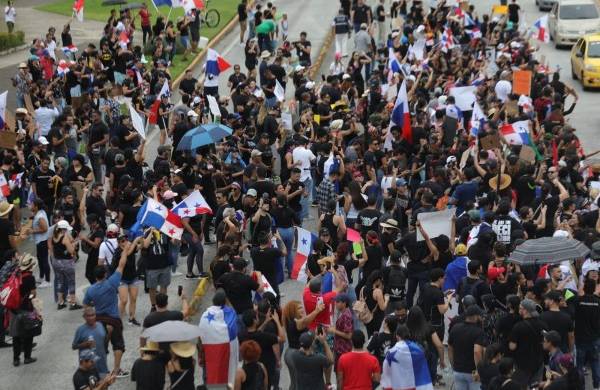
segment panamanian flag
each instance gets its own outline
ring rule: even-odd
[[[546,14],[535,21],[534,26],[537,30],[537,39],[542,42],[548,43],[550,40],[549,32],[548,27],[548,14]]]
[[[483,112],[483,111],[477,102],[475,102],[473,108],[472,114],[470,122],[470,136],[477,137],[479,133],[484,126],[487,121],[487,119]]]
[[[159,107],[161,102],[161,98],[163,95],[170,96],[170,90],[169,85],[167,80],[163,84],[159,93],[156,97],[156,99],[151,106],[149,111],[148,120],[150,124],[158,124],[158,115]]]
[[[78,49],[75,45],[71,44],[72,45],[64,46],[61,49],[65,55],[77,53]]]
[[[139,221],[138,220],[140,226],[150,226],[155,228],[172,238],[181,239],[184,229],[180,217],[176,214],[172,212],[164,205],[151,198],[148,198],[140,210],[140,211],[144,210]],[[140,213],[138,213],[138,217],[140,217]]]
[[[399,126],[402,130],[402,134],[403,138],[407,140],[407,142],[412,143],[412,132],[410,114],[408,104],[408,100],[406,88],[406,80],[403,80],[399,90],[393,110],[391,116],[391,126]]]
[[[297,227],[297,250],[294,259],[291,276],[292,279],[301,280],[305,281],[306,277],[306,263],[307,259],[311,253],[313,243],[316,241],[317,237],[309,231],[303,228]]]
[[[234,383],[237,368],[239,351],[239,344],[237,336],[238,331],[236,322],[237,316],[233,308],[226,306],[209,306],[202,315],[199,324],[201,335],[200,337],[205,357],[205,362],[206,384],[210,385]]]
[[[386,354],[383,364],[381,382],[383,389],[388,390],[433,390],[433,385],[431,379],[425,354],[422,348],[415,342],[402,340],[397,342]]]
[[[173,207],[171,211],[183,218],[189,218],[193,217],[197,215],[208,214],[213,214],[212,210],[201,193],[197,189],[189,195],[179,203]]]
[[[205,67],[205,72],[207,77],[218,77],[220,73],[221,73],[228,69],[231,65],[213,49],[208,49],[207,55],[207,59]]]
[[[527,145],[531,146],[532,143],[529,134],[529,121],[527,120],[511,123],[506,123],[500,127],[500,132],[507,142],[512,145]]]

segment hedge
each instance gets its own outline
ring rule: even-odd
[[[24,44],[24,40],[25,36],[23,31],[17,31],[11,34],[7,32],[0,32],[0,51],[7,50]]]

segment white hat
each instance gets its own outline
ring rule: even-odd
[[[417,81],[416,80],[416,77],[415,76],[411,74],[411,76],[410,74],[407,78],[407,80],[409,80],[413,82]]]
[[[256,149],[253,149],[251,152],[251,157],[257,157],[262,155],[262,152]]]
[[[398,37],[400,34],[400,32],[396,31],[395,31],[391,33],[391,37],[394,38]]]
[[[518,42],[514,41],[510,43],[510,47],[514,49],[517,49],[521,47],[521,44]]]
[[[109,224],[107,228],[107,233],[116,233],[118,234],[120,230],[118,226],[115,224]]]
[[[61,229],[65,229],[69,231],[70,231],[73,229],[69,223],[65,220],[61,220],[57,222],[56,227],[56,228]]]
[[[305,69],[305,67],[301,65],[297,65],[295,68],[296,73],[297,72],[301,71]]]
[[[29,111],[25,108],[17,108],[15,111],[16,114],[27,114],[28,112]]]
[[[198,117],[198,115],[194,110],[190,110],[187,112],[187,116]]]
[[[352,78],[349,74],[345,73],[344,73],[342,77],[342,80],[347,80]]]
[[[38,142],[42,145],[48,145],[49,143],[49,142],[46,137],[42,136],[41,136],[38,138]]]
[[[252,188],[251,188],[247,191],[246,195],[254,197],[257,197],[257,193],[256,189]]]
[[[341,119],[335,119],[337,120],[333,120],[330,124],[330,129],[333,130],[337,130],[341,129],[344,123],[345,122]]]
[[[179,195],[175,192],[170,190],[168,190],[163,193],[163,198],[166,199],[171,199]]]
[[[449,165],[451,163],[456,163],[457,160],[456,157],[457,156],[451,155],[447,157],[446,164]]]
[[[264,50],[263,52],[262,50],[260,57],[264,59],[269,58],[271,55],[270,51],[266,50]]]
[[[308,89],[312,89],[315,85],[316,84],[312,81],[308,81],[305,85],[306,88]]]
[[[201,98],[199,96],[195,96],[193,100],[193,104],[196,105],[201,103]]]
[[[443,95],[439,97],[438,100],[439,105],[445,105],[447,98],[447,96]]]

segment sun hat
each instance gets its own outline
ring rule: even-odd
[[[23,62],[19,64],[18,68],[28,68],[27,64]]]
[[[34,268],[37,264],[38,262],[36,258],[30,254],[26,253],[24,254],[23,254],[19,260],[19,267],[21,271],[30,270]]]
[[[14,205],[13,204],[9,204],[7,201],[4,201],[0,202],[0,216],[3,216],[7,214],[13,209]]]
[[[503,190],[509,187],[511,183],[512,179],[511,178],[508,174],[501,174],[499,189],[499,190]],[[490,188],[493,190],[496,190],[498,185],[498,177],[497,175],[491,178],[490,178],[488,183]]]
[[[56,227],[56,228],[61,229],[65,229],[69,231],[70,231],[73,229],[69,223],[65,220],[61,220],[57,222]]]
[[[263,59],[269,58],[271,55],[270,51],[266,50],[264,50],[263,52],[262,50],[260,57]]]
[[[141,352],[142,351],[151,352],[156,352],[160,351],[159,343],[152,341],[147,340],[145,346],[139,348]]]
[[[193,344],[189,342],[174,342],[176,343],[171,343],[170,348],[175,355],[185,358],[193,356],[196,351],[196,346]]]
[[[384,222],[380,223],[381,228],[382,227],[394,229],[398,229],[398,223],[395,219],[389,218]]]

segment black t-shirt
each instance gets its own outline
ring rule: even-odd
[[[277,248],[269,247],[271,248],[264,248],[256,247],[251,249],[251,257],[254,265],[254,269],[261,272],[272,286],[278,285],[276,276],[277,270],[276,264],[284,254]]]
[[[157,241],[153,236],[150,245],[146,250],[146,257],[145,255],[146,263],[146,269],[150,270],[163,269],[169,266],[170,262],[168,254],[169,240],[167,236],[163,233],[160,233],[160,237]]]
[[[369,16],[371,12],[371,10],[369,6],[363,4],[362,6],[355,5],[352,9],[354,12],[354,18],[353,20],[354,24],[358,24],[367,23],[369,22]]]
[[[191,79],[184,78],[181,82],[179,88],[182,91],[189,95],[192,95],[195,90],[195,87],[198,82],[198,80],[192,77]]]
[[[518,23],[519,19],[519,14],[520,6],[516,3],[511,3],[508,5],[509,21],[510,21],[514,23]]]
[[[233,272],[229,272],[220,277],[216,284],[225,290],[227,297],[238,314],[241,314],[245,311],[253,308],[252,297],[251,292],[258,290],[259,284],[249,276],[240,272]]]
[[[384,22],[385,20],[385,7],[381,4],[377,6],[376,11],[376,17],[378,22]]]
[[[533,373],[543,365],[544,353],[542,346],[543,336],[542,331],[548,327],[538,318],[530,318],[517,322],[514,326],[508,340],[517,344],[517,349],[513,352],[517,367],[531,373]]]
[[[9,236],[15,235],[15,230],[14,225],[12,221],[6,218],[0,218],[0,255],[4,251],[11,249],[9,240]],[[6,259],[3,258],[1,261],[4,262]]]
[[[381,246],[377,245],[367,245],[365,249],[368,257],[367,262],[363,266],[363,279],[367,279],[374,271],[380,270],[382,266],[383,252]]]
[[[357,219],[357,223],[360,224],[360,231],[362,236],[366,235],[369,230],[372,230],[378,233],[379,229],[379,218],[381,217],[381,213],[379,210],[370,208],[365,208],[358,213]]]
[[[138,212],[142,206],[134,206],[127,204],[123,204],[119,207],[123,215],[122,226],[124,229],[129,229],[136,221]]]
[[[143,328],[149,328],[151,327],[167,321],[183,321],[183,313],[180,311],[175,311],[167,310],[165,311],[158,311],[152,312],[146,316],[143,322]]]
[[[516,229],[523,230],[522,225],[515,219],[509,216],[496,216],[492,224],[492,228],[497,236],[498,241],[508,245],[511,241],[512,234]]]
[[[36,184],[36,195],[40,198],[46,200],[54,198],[54,189],[50,187],[50,180],[55,174],[55,172],[49,169],[47,172],[43,172],[38,166],[33,173],[31,178],[32,182]]]
[[[448,344],[453,347],[454,363],[453,368],[455,372],[466,373],[470,373],[476,369],[474,359],[474,346],[479,345],[485,347],[485,336],[482,328],[474,323],[463,322],[455,325],[449,332]]]
[[[98,372],[95,367],[87,371],[85,371],[80,368],[77,370],[73,376],[74,390],[95,389],[100,381]]]
[[[418,304],[423,311],[426,319],[430,322],[432,326],[443,328],[443,315],[439,311],[437,307],[439,305],[443,305],[445,301],[443,292],[437,287],[429,284],[422,290],[422,294],[418,300]]]
[[[304,62],[308,64],[312,63],[311,62],[311,59],[310,54],[307,53],[303,50],[301,50],[297,49],[297,53],[298,59],[300,62]],[[307,48],[311,47],[311,42],[307,40],[304,41],[299,44],[305,48]]]
[[[397,249],[401,251],[406,251],[410,260],[407,265],[408,274],[426,271],[429,266],[423,261],[429,253],[429,249],[428,249],[425,241],[416,241],[416,231],[403,236],[397,243]]]
[[[600,298],[594,295],[585,295],[576,298],[575,311],[575,338],[577,344],[591,343],[597,341],[600,336]]]
[[[88,146],[90,146],[95,143],[99,142],[103,140],[105,135],[109,133],[108,127],[102,122],[92,124],[89,129],[89,135]]]
[[[540,319],[546,324],[548,325],[548,330],[555,330],[560,334],[561,338],[561,343],[560,348],[564,353],[568,352],[568,334],[574,330],[574,324],[569,314],[565,312],[559,311],[545,311],[540,315]]]
[[[260,345],[262,352],[259,361],[263,363],[270,377],[274,374],[276,365],[276,359],[275,354],[273,350],[273,345],[276,345],[278,343],[278,339],[276,335],[267,332],[261,331],[254,332],[248,332],[240,337],[240,343],[247,340],[251,340],[255,341]]]
[[[396,342],[394,334],[381,332],[373,335],[367,346],[367,350],[379,360],[380,365],[382,365],[387,352]]]
[[[165,366],[163,361],[159,359],[145,360],[139,357],[134,363],[131,370],[131,380],[136,382],[136,390],[163,390],[165,385]]]
[[[106,213],[107,208],[105,202],[101,197],[97,198],[93,196],[88,196],[86,199],[86,211],[87,215],[94,214],[98,216],[103,220]]]
[[[266,180],[259,180],[250,186],[250,188],[254,188],[256,190],[259,197],[266,193],[269,195],[269,198],[273,198],[275,195],[275,187],[273,183],[273,182]]]

